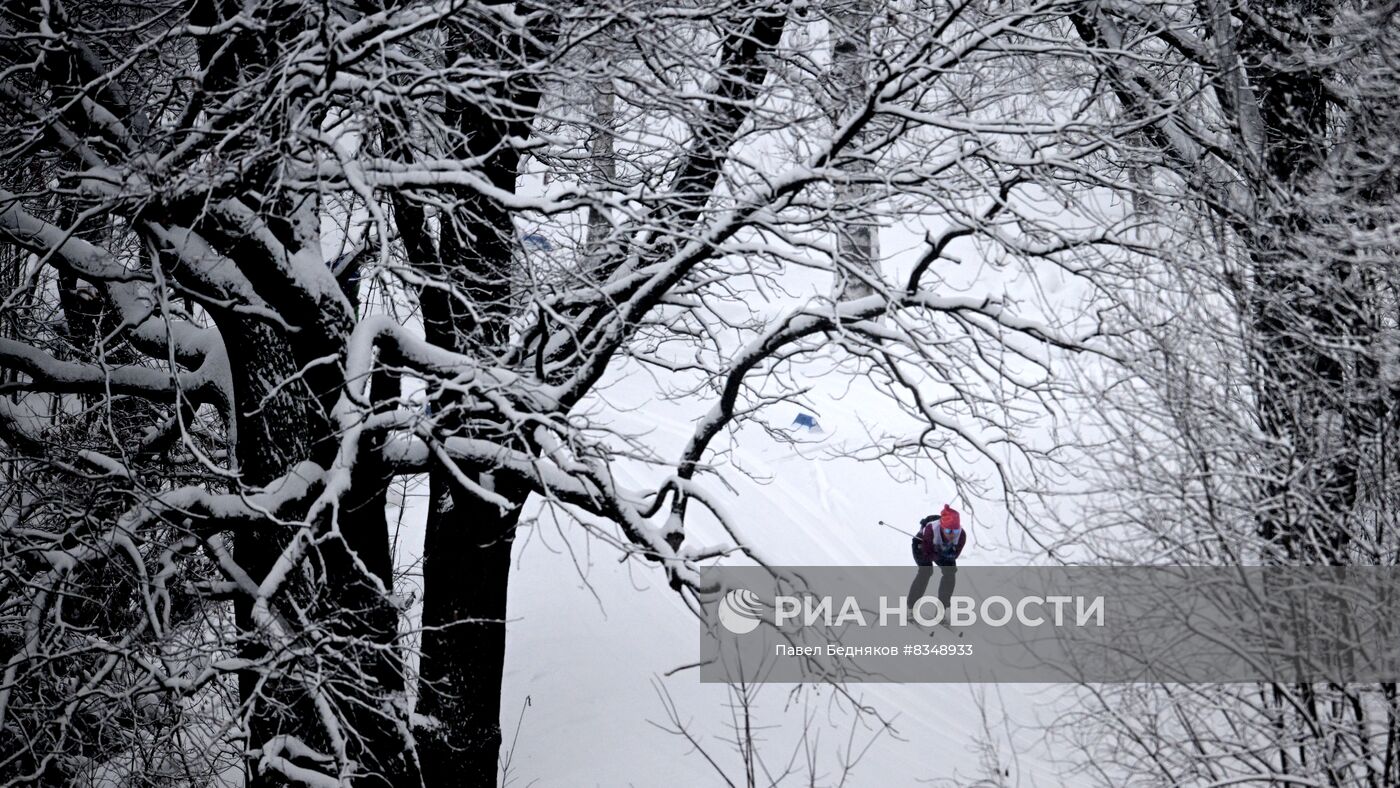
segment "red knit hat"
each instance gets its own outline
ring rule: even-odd
[[[945,529],[956,530],[960,529],[960,516],[958,512],[950,506],[945,504],[942,510],[940,518],[940,526]]]

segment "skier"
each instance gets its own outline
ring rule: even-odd
[[[926,591],[934,565],[940,566],[942,572],[937,597],[947,611],[956,583],[956,560],[966,545],[966,534],[961,527],[959,513],[946,503],[939,516],[930,515],[922,519],[919,532],[912,538],[912,550],[914,559],[919,568],[909,590],[907,601],[912,606]]]

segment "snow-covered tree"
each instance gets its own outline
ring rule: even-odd
[[[1121,354],[1131,364],[1094,386],[1101,417],[1090,431],[1103,447],[1088,461],[1098,470],[1082,540],[1106,559],[1185,564],[1394,565],[1400,540],[1395,527],[1396,345],[1395,199],[1397,10],[1393,4],[1225,0],[1199,3],[1085,3],[1070,17],[1098,75],[1113,88],[1106,100],[1133,131],[1111,148],[1110,163],[1139,174],[1121,187],[1152,206],[1140,215],[1143,265],[1120,288],[1128,320]],[[1125,770],[1155,783],[1388,785],[1397,782],[1397,707],[1394,685],[1274,685],[1255,687],[1140,687],[1095,691],[1085,720],[1095,732],[1087,743],[1109,784],[1121,784]]]
[[[528,500],[558,511],[692,596],[700,563],[744,547],[742,514],[725,513],[702,482],[726,431],[802,394],[789,365],[836,345],[841,373],[888,393],[919,426],[874,444],[870,456],[905,461],[963,445],[997,465],[1035,458],[1006,408],[1009,397],[1033,408],[1053,395],[1047,357],[1094,327],[955,290],[943,269],[974,253],[994,271],[1021,264],[1090,277],[1074,258],[1114,231],[1091,223],[1076,174],[1110,134],[1080,111],[1097,86],[1042,60],[1072,3],[882,3],[880,24],[830,42],[862,9],[773,0],[546,3],[184,0],[18,0],[0,10],[0,257],[6,289],[0,302],[0,463],[5,479],[0,527],[0,773],[7,782],[203,784],[244,779],[251,785],[484,785],[496,780],[511,547]],[[654,376],[658,392],[702,405],[689,446],[669,458],[591,418],[601,385],[627,373]],[[386,514],[394,480],[425,474],[428,486],[420,626],[409,626]],[[926,245],[897,264],[872,265],[876,226],[916,227]],[[779,309],[758,307],[792,271],[818,272],[822,291]],[[664,470],[650,488],[628,489],[615,478],[615,463],[640,460]],[[697,517],[715,517],[733,535],[729,544],[692,544],[686,528]],[[840,230],[859,221],[861,255]]]

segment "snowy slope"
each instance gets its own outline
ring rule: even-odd
[[[700,684],[693,670],[662,679],[660,674],[695,661],[699,648],[698,625],[655,568],[641,563],[619,564],[613,552],[565,524],[541,522],[518,540],[511,593],[503,724],[511,751],[511,786],[723,785],[723,779],[686,741],[655,726],[669,722],[654,683],[661,680],[684,718],[705,734],[710,752],[738,780],[741,759],[727,739],[729,717],[727,688]],[[729,497],[730,510],[741,518],[747,539],[769,557],[790,565],[909,565],[907,538],[877,523],[878,518],[912,528],[919,517],[938,508],[952,491],[946,480],[899,483],[877,465],[846,459],[818,459],[820,444],[803,445],[802,453],[755,430],[744,435],[731,460],[767,481],[725,474],[738,493]],[[863,685],[850,688],[887,718],[895,718],[902,739],[878,737],[845,784],[853,786],[915,785],[936,777],[966,786],[984,774],[977,739],[983,734],[976,698],[982,688],[944,685]],[[803,726],[801,705],[784,710],[791,685],[770,685],[759,693],[758,725],[779,727],[765,732],[767,759],[784,763]],[[989,520],[971,522],[974,543],[963,559],[969,565],[1012,562],[994,505],[981,501],[974,509]],[[630,413],[648,424],[651,442],[678,452],[691,430],[680,406],[655,402]],[[1051,770],[1036,763],[1034,733],[1017,741],[1021,762],[1011,763],[1013,748],[1003,747],[1010,785],[1059,785]],[[870,417],[878,402],[856,398],[822,407],[821,423],[833,439]],[[824,764],[831,782],[851,719],[847,714],[828,715],[820,699]],[[1031,720],[1032,691],[1006,686],[1004,701],[1019,719]],[[609,390],[621,412],[638,403],[617,402],[625,386]],[[717,541],[719,533],[692,534],[703,541]],[[868,732],[857,737],[857,750],[870,737]]]

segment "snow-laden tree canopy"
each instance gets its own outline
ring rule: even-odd
[[[1104,163],[1122,137],[1065,2],[609,2],[16,1],[0,10],[0,473],[0,779],[47,784],[144,775],[203,785],[245,774],[249,784],[490,784],[496,774],[510,546],[527,498],[558,509],[692,599],[701,563],[747,549],[744,513],[724,511],[713,464],[732,428],[804,393],[793,363],[835,349],[831,373],[885,393],[908,420],[872,438],[864,457],[948,464],[943,451],[958,446],[1006,471],[1045,459],[1017,425],[1054,406],[1053,356],[1081,348],[1099,329],[1094,316],[1039,310],[970,283],[1050,271],[1093,292],[1109,251],[1132,247],[1121,206],[1104,198],[1122,175]],[[657,394],[697,404],[694,436],[672,457],[595,419],[599,390],[616,375],[650,375]],[[390,485],[423,474],[429,490],[420,626],[405,626],[408,597],[397,589],[386,508]],[[613,473],[624,459],[660,469],[651,487],[626,487]],[[723,542],[687,538],[696,517],[721,524]],[[914,239],[906,248],[880,248],[881,228]]]

